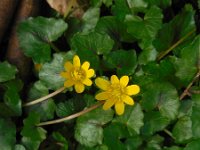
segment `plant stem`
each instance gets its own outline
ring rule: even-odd
[[[174,44],[168,49],[166,51],[162,52],[158,55],[157,60],[159,61],[164,57],[176,47],[180,44],[193,33],[195,32],[195,29],[194,29],[188,33]]]
[[[55,91],[54,92],[47,95],[38,99],[32,101],[27,103],[23,104],[23,107],[29,106],[39,103],[48,99],[58,94],[59,93],[60,93],[66,89],[67,88],[63,87]]]
[[[182,94],[181,93],[180,100],[181,100],[187,95],[188,95],[189,90],[193,84],[200,76],[200,70],[199,70],[196,75],[193,79],[188,85]]]
[[[56,52],[60,52],[60,50],[56,47],[54,43],[50,42],[48,42],[52,49]]]
[[[162,130],[172,138],[174,139],[174,137],[170,131],[166,129]]]
[[[97,108],[103,104],[101,101],[100,103],[98,103],[86,109],[79,112],[63,118],[50,121],[44,122],[37,124],[37,126],[43,126],[47,125],[60,123],[65,121],[70,120],[85,114]]]

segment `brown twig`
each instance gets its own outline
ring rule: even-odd
[[[47,125],[60,123],[66,121],[70,120],[85,114],[97,108],[103,104],[104,103],[100,102],[86,109],[79,112],[63,118],[50,121],[44,122],[37,124],[37,126],[43,126]]]
[[[189,94],[189,90],[194,83],[200,76],[200,70],[199,70],[196,75],[193,79],[188,85],[182,94],[181,93],[180,100],[181,100],[187,95]]]
[[[193,33],[195,32],[195,29],[194,29],[188,33],[183,37],[175,43],[169,48],[165,51],[160,53],[157,58],[157,61],[159,61],[169,53],[176,47],[180,44]]]

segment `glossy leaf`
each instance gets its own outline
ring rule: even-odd
[[[63,33],[67,28],[67,25],[63,20],[59,19],[39,17],[38,17],[36,18],[29,18],[28,20],[24,21],[19,25],[18,30],[18,35],[21,48],[22,48],[25,55],[31,57],[35,63],[43,63],[50,60],[51,54],[50,44],[49,43],[58,39]]]
[[[132,107],[133,106],[127,106],[125,110],[125,113],[121,116],[116,117],[113,121],[114,122],[119,123],[123,126],[124,125],[126,125],[127,128],[130,134],[130,135],[139,134],[140,132],[140,128],[144,125],[143,120],[144,116],[140,105],[138,104],[136,104],[136,105]]]
[[[15,66],[11,65],[7,62],[6,61],[4,62],[0,62],[0,71],[1,69],[0,74],[0,82],[6,82],[7,81],[15,78],[15,74],[17,73],[17,70]]]
[[[200,148],[200,139],[196,139],[198,140],[195,140],[187,144],[185,148],[182,150],[199,150]]]
[[[3,150],[12,150],[14,147],[16,140],[16,128],[13,122],[10,121],[12,120],[0,118],[0,148]]]

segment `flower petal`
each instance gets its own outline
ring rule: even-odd
[[[67,78],[67,72],[61,72],[60,75],[61,77],[66,78]]]
[[[70,87],[74,85],[74,82],[72,80],[68,80],[64,82],[64,87]]]
[[[73,67],[72,63],[69,61],[67,61],[64,65],[65,70],[71,70]]]
[[[140,91],[140,87],[137,85],[129,85],[131,86],[127,86],[126,89],[126,94],[129,95],[135,95],[139,93]]]
[[[95,81],[95,83],[99,88],[103,90],[107,90],[109,88],[110,84],[110,82],[102,78],[97,78]]]
[[[127,95],[123,95],[122,98],[123,102],[129,105],[134,105],[134,101],[131,97]]]
[[[86,72],[89,68],[90,66],[90,63],[87,61],[86,61],[82,64],[81,68],[82,66],[82,70],[83,68]]]
[[[113,84],[117,84],[115,83],[119,84],[119,80],[117,76],[116,75],[112,75],[111,78],[111,83]]]
[[[125,88],[127,86],[129,81],[129,77],[128,76],[124,76],[120,78],[120,84],[124,86]]]
[[[90,70],[86,71],[87,77],[90,78],[94,76],[95,72],[93,69],[88,69]]]
[[[73,59],[73,65],[76,67],[80,67],[81,63],[80,65],[80,59],[76,54]]]
[[[104,111],[105,110],[108,110],[110,108],[115,104],[116,100],[112,99],[109,99],[108,101],[107,99],[103,106]]]
[[[108,99],[109,96],[107,92],[100,92],[102,93],[98,93],[95,97],[95,99],[100,100],[104,100]]]
[[[75,91],[78,93],[82,93],[84,91],[85,87],[82,83],[76,83],[75,86]]]
[[[85,78],[87,79],[84,79],[82,83],[88,86],[91,86],[92,84],[92,82],[89,78]]]
[[[118,115],[122,115],[124,112],[124,107],[125,107],[123,102],[122,101],[115,104],[115,110]]]

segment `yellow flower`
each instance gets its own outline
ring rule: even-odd
[[[110,108],[114,105],[115,105],[115,110],[118,115],[122,115],[124,112],[125,104],[132,105],[134,105],[134,100],[129,96],[138,94],[140,90],[140,87],[137,85],[131,85],[127,86],[129,81],[129,77],[128,76],[124,76],[120,78],[120,81],[116,75],[112,75],[111,77],[111,81],[101,78],[97,78],[95,81],[96,84],[99,88],[103,90],[104,91],[100,93],[95,96],[96,99],[99,100],[105,100],[105,102],[103,106],[103,109],[106,110]]]
[[[81,65],[79,57],[76,54],[73,59],[73,64],[69,61],[67,61],[64,65],[65,71],[60,73],[61,76],[67,80],[64,83],[64,87],[70,87],[75,86],[75,91],[78,93],[82,93],[84,90],[85,88],[85,84],[86,86],[90,86],[92,85],[92,81],[89,79],[94,76],[95,73],[93,69],[89,69],[90,65],[91,64],[87,61],[86,61]]]

